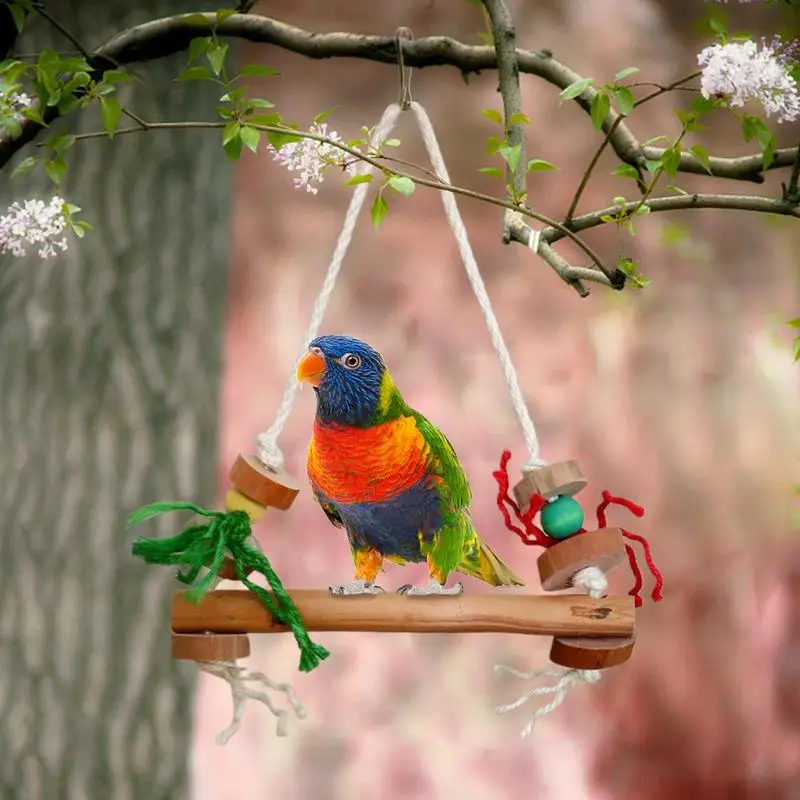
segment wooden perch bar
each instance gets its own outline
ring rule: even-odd
[[[631,637],[634,633],[635,613],[633,597],[612,595],[597,600],[581,594],[550,595],[462,595],[455,597],[406,597],[392,593],[370,596],[339,597],[322,590],[290,590],[290,594],[297,606],[309,631],[340,631],[454,633],[500,632],[565,637]],[[175,633],[280,633],[289,630],[276,622],[255,594],[242,590],[220,590],[211,592],[198,605],[188,602],[181,591],[174,594],[172,609],[172,628]]]

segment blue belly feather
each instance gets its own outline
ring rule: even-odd
[[[343,521],[352,547],[357,550],[374,549],[386,556],[398,556],[410,562],[420,562],[426,560],[420,549],[419,533],[425,541],[430,541],[442,526],[441,499],[428,478],[424,478],[402,494],[385,501],[361,503],[339,503],[320,494],[319,499],[333,506]]]

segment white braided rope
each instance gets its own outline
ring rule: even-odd
[[[514,409],[521,425],[528,452],[528,459],[522,470],[527,471],[548,465],[540,456],[538,438],[520,386],[519,379],[503,337],[469,240],[454,194],[448,191],[440,191],[445,213],[456,240],[469,281],[483,314],[492,343],[502,367]],[[417,121],[430,159],[436,174],[442,182],[449,184],[450,179],[436,135],[428,115],[419,103],[412,101],[411,108]],[[537,251],[539,244],[538,237],[531,236],[530,248]]]
[[[554,669],[549,667],[529,672],[522,672],[503,664],[494,664],[494,670],[496,674],[506,673],[527,681],[537,681],[541,679],[556,679],[552,685],[535,686],[522,694],[512,703],[495,707],[496,713],[503,714],[516,710],[537,696],[554,694],[550,702],[536,709],[530,719],[521,732],[521,737],[526,738],[531,735],[537,721],[560,707],[571,688],[582,683],[589,684],[597,683],[601,678],[602,674],[600,670]],[[605,596],[608,584],[605,574],[597,566],[587,566],[574,575],[571,582],[574,587],[585,589],[591,598],[600,598]]]
[[[200,670],[226,681],[230,686],[233,705],[232,719],[229,725],[216,736],[217,744],[225,745],[240,728],[247,700],[255,700],[266,706],[277,719],[277,735],[282,737],[287,735],[288,712],[274,705],[272,698],[264,692],[250,687],[248,683],[256,683],[269,690],[284,693],[291,707],[298,719],[306,718],[307,711],[299,701],[291,685],[287,683],[276,683],[260,672],[250,672],[244,667],[237,665],[235,661],[202,661],[197,663]]]
[[[311,317],[298,361],[306,351],[309,342],[317,336],[349,246],[361,211],[370,188],[370,183],[361,183],[356,186],[347,211],[342,229],[340,233],[322,285],[314,304]],[[300,387],[293,373],[289,379],[273,423],[269,429],[257,436],[257,445],[259,457],[265,465],[277,471],[283,468],[284,458],[277,441],[291,412],[295,399]],[[386,139],[395,126],[401,109],[398,104],[392,104],[386,109],[371,138],[371,144],[375,146]],[[369,174],[374,170],[371,165],[364,164],[363,174]]]

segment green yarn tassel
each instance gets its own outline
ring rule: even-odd
[[[259,598],[275,619],[292,630],[300,651],[299,670],[309,672],[330,655],[326,648],[312,642],[298,609],[285,589],[266,556],[245,541],[251,536],[250,519],[244,511],[227,512],[203,509],[190,502],[152,503],[133,512],[126,523],[132,527],[162,514],[173,511],[191,511],[198,515],[210,519],[208,523],[189,526],[176,536],[164,539],[140,537],[133,543],[132,554],[151,564],[184,566],[185,570],[178,572],[177,580],[192,587],[185,594],[190,602],[199,603],[210,590],[227,552],[232,557],[239,580]],[[249,580],[246,573],[248,569],[260,573],[266,578],[273,594]],[[207,565],[209,572],[198,581],[199,574]]]

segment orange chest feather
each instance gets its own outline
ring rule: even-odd
[[[353,503],[374,502],[392,498],[418,483],[428,472],[429,448],[412,417],[402,418],[365,429],[315,424],[307,460],[308,476],[313,486],[330,500],[339,503]]]

